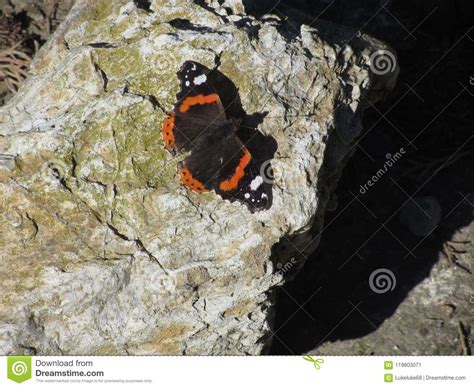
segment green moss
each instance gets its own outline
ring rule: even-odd
[[[162,114],[152,109],[150,105],[137,103],[126,108],[121,109],[111,124],[113,129],[118,150],[119,164],[121,171],[120,177],[136,187],[143,187],[144,185],[157,186],[159,182],[168,183],[172,178],[175,172],[166,161],[170,156],[164,149],[160,130],[164,116]]]
[[[85,12],[83,12],[83,21],[103,21],[112,14],[113,6],[114,2],[107,0],[95,0],[91,5],[87,7]]]
[[[145,64],[138,49],[129,46],[125,48],[107,49],[99,49],[95,51],[98,65],[107,75],[109,80],[108,87],[109,91],[127,85],[130,91],[136,94],[145,95],[154,95],[158,86],[162,84],[162,80],[150,66]]]
[[[101,344],[97,347],[95,349],[92,353],[95,355],[100,356],[114,355],[114,356],[122,354],[125,355],[125,351],[114,344],[110,343],[103,343],[105,344]]]
[[[163,148],[160,130],[159,129],[164,115],[155,111],[146,103],[137,103],[121,109],[115,115],[101,118],[90,125],[88,129],[81,134],[79,138],[78,146],[74,155],[79,166],[86,167],[89,162],[98,158],[102,162],[113,167],[113,171],[102,171],[89,168],[93,175],[88,178],[97,179],[104,183],[109,183],[124,179],[133,182],[137,177],[135,173],[139,171],[145,181],[150,179],[160,171],[167,156]]]
[[[219,68],[220,71],[228,77],[232,79],[241,93],[245,93],[250,100],[254,97],[257,99],[261,99],[261,89],[256,88],[255,84],[254,79],[259,79],[258,74],[253,73],[251,74],[243,73],[236,67],[236,63],[240,63],[235,59],[235,53],[228,52],[224,52],[221,57],[221,65]],[[255,105],[259,107],[262,102],[256,99]]]
[[[91,79],[92,74],[91,73],[92,69],[93,69],[91,61],[89,56],[83,56],[80,62],[74,65],[72,71],[76,79],[80,81],[87,82]],[[65,85],[67,85],[67,82],[71,82],[70,75],[66,73],[60,77],[65,77]]]
[[[138,70],[145,66],[138,50],[130,47],[118,47],[120,48],[98,49],[95,51],[97,58],[97,62],[100,67],[105,73],[109,74],[115,78],[125,78],[131,75]]]

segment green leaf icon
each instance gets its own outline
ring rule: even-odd
[[[31,356],[8,356],[7,361],[7,377],[11,380],[20,383],[25,381],[31,379]]]
[[[307,361],[312,362],[316,370],[318,370],[321,368],[321,364],[324,363],[324,359],[320,358],[318,358],[314,359],[312,356],[308,355],[302,358]]]

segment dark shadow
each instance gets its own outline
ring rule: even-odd
[[[207,4],[205,0],[193,0],[194,2],[195,3],[200,6],[217,16],[221,17],[224,22],[229,22],[229,20],[227,17],[220,15],[216,12],[214,8],[213,8]]]
[[[170,25],[175,28],[179,30],[187,30],[199,32],[208,32],[212,31],[212,28],[204,26],[197,25],[190,22],[189,20],[180,18],[177,18],[170,21],[169,22]]]
[[[329,137],[324,163],[319,176],[320,195],[328,197],[329,193],[320,191],[338,182],[336,192],[338,207],[331,213],[322,208],[316,216],[326,218],[323,231],[312,228],[312,236],[322,239],[316,251],[309,255],[303,268],[299,270],[300,260],[297,256],[295,266],[288,265],[288,258],[279,248],[281,258],[274,258],[279,271],[288,266],[284,277],[291,281],[282,288],[275,290],[276,304],[274,334],[261,340],[270,345],[269,354],[304,354],[327,342],[359,338],[373,332],[396,311],[412,290],[425,279],[438,261],[445,242],[452,240],[454,234],[472,221],[472,197],[462,198],[473,191],[472,166],[474,151],[472,107],[474,87],[470,85],[474,38],[466,35],[473,22],[465,15],[473,15],[471,2],[428,1],[409,3],[399,1],[391,2],[382,10],[379,1],[330,2],[303,1],[282,1],[277,10],[287,24],[285,28],[298,30],[300,20],[324,20],[359,29],[389,43],[397,52],[401,71],[397,85],[389,97],[364,113],[363,126],[367,132],[355,148],[355,154],[349,159],[341,177],[334,173],[336,164],[350,137],[336,129]],[[442,209],[441,219],[436,229],[427,237],[414,235],[402,220],[401,212],[413,205],[410,197],[434,197]],[[396,277],[396,286],[392,291],[378,294],[369,287],[369,276],[379,268],[388,268]],[[403,147],[407,152],[378,182],[367,190],[360,188],[387,162],[387,154],[394,154]],[[461,259],[454,265],[461,271],[473,271],[472,264]],[[435,7],[439,7],[413,33],[409,34]],[[331,37],[331,41],[343,41],[348,38],[343,35]],[[346,112],[339,112],[338,119],[345,120]],[[379,112],[388,113],[385,120]],[[253,16],[262,17],[256,10]],[[356,37],[349,44],[357,44]]]
[[[252,19],[247,17],[243,17],[243,18],[238,20],[234,22],[235,23],[233,24],[247,32],[248,35],[250,39],[255,39],[258,37],[258,33],[260,29],[260,27],[258,24],[254,24]]]
[[[149,0],[134,0],[134,2],[137,8],[141,9],[147,12],[151,12],[151,1]]]

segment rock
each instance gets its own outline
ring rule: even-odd
[[[383,75],[370,71],[371,52],[390,49],[372,38],[324,23],[296,27],[275,17],[226,16],[211,6],[191,1],[81,1],[77,1],[66,19],[33,60],[32,74],[9,103],[0,112],[0,353],[35,354],[260,354],[269,348],[273,307],[273,289],[285,280],[285,262],[300,266],[319,241],[313,234],[321,230],[325,208],[356,137],[361,133],[362,99],[374,102],[389,90],[399,69]],[[173,106],[178,86],[176,72],[185,60],[194,60],[219,71],[236,85],[245,114],[259,118],[258,131],[276,142],[277,149],[271,160],[273,203],[269,210],[251,214],[243,204],[227,202],[212,192],[200,194],[186,190],[175,176],[178,157],[171,156],[163,147],[160,129],[166,114]]]

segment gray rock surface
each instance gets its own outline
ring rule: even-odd
[[[226,15],[226,9],[211,3],[205,7],[186,0],[153,0],[149,9],[130,1],[81,1],[77,1],[64,22],[35,58],[30,77],[9,104],[0,111],[0,354],[260,354],[266,350],[272,322],[273,288],[285,281],[281,266],[296,257],[299,266],[319,242],[312,237],[322,226],[325,207],[354,141],[362,129],[359,119],[367,101],[375,102],[393,86],[398,69],[382,74],[372,71],[371,55],[379,50],[389,50],[381,41],[321,22],[311,25],[286,23],[271,15],[259,21],[246,15]],[[270,163],[274,171],[273,204],[269,210],[252,214],[242,205],[225,201],[213,193],[197,194],[182,186],[176,176],[176,161],[163,147],[160,130],[166,112],[172,109],[178,86],[176,73],[182,62],[189,59],[214,67],[235,82],[246,114],[267,113],[258,130],[273,137],[279,147]]]

